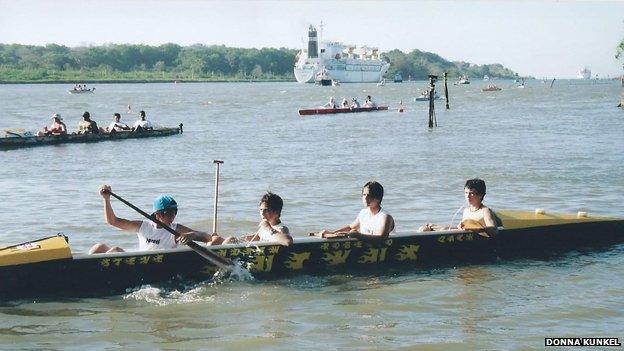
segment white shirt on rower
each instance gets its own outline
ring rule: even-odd
[[[173,235],[163,228],[157,228],[157,225],[151,221],[143,221],[137,233],[139,241],[139,250],[144,251],[175,248],[178,246]],[[177,224],[171,224],[170,227],[174,230],[176,230]]]
[[[145,120],[146,121],[140,120],[138,120],[134,123],[133,128],[135,129],[138,127],[145,129],[153,128],[152,124],[149,121]]]
[[[359,233],[364,234],[374,234],[375,230],[378,234],[379,233],[383,232],[383,222],[388,216],[387,212],[382,209],[380,209],[378,213],[374,214],[371,212],[369,208],[363,208],[359,213],[357,217],[357,221],[359,222]],[[394,228],[388,233],[393,235],[394,231]]]
[[[113,130],[118,131],[123,131],[128,129],[129,128],[126,124],[119,122],[113,122],[108,126],[108,130],[109,132]]]
[[[260,227],[258,231],[259,240],[262,241],[274,241],[275,239],[273,238],[274,232],[268,229],[269,228]],[[271,226],[274,230],[279,232],[280,231],[284,233],[288,233],[289,232],[287,227],[280,222],[280,223]]]

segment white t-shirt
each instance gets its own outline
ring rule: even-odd
[[[154,222],[150,221],[143,221],[137,233],[139,241],[139,250],[144,251],[175,248],[178,246],[173,235],[163,228],[158,228]],[[174,230],[176,230],[177,224],[171,224],[170,227]]]
[[[383,230],[382,221],[388,217],[388,214],[382,209],[377,213],[373,215],[369,208],[363,208],[357,216],[357,220],[359,221],[359,233],[366,234],[372,234],[375,230],[379,231]],[[388,233],[390,234],[394,233],[394,228]]]
[[[113,130],[120,131],[124,130],[124,128],[128,129],[129,128],[126,124],[119,122],[113,122],[108,126],[108,130],[111,131]]]
[[[273,237],[274,233],[270,230],[266,228],[261,227],[258,231],[259,241],[276,241]],[[279,224],[274,225],[271,227],[275,230],[280,231],[284,233],[288,233],[288,229],[283,223],[279,223]]]
[[[145,120],[146,121],[140,120],[138,120],[134,123],[133,128],[135,129],[140,126],[141,128],[146,129],[153,128],[151,123],[149,121]]]

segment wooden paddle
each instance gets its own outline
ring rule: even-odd
[[[193,241],[189,241],[186,245],[190,247],[191,249],[214,265],[222,269],[232,270],[232,262],[228,259],[220,256]],[[180,236],[180,234],[168,226],[149,214],[140,209],[111,191],[108,191],[109,194],[125,204],[153,222],[162,227],[169,232],[175,236],[176,238]]]

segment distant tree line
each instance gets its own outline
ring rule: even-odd
[[[519,76],[516,73],[504,67],[500,64],[491,64],[477,65],[466,62],[458,61],[454,62],[448,61],[436,54],[418,50],[414,50],[406,54],[399,50],[393,50],[384,54],[391,64],[386,76],[390,77],[394,77],[396,73],[400,73],[404,79],[410,78],[419,80],[425,79],[431,74],[437,75],[441,78],[444,72],[448,72],[448,76],[454,79],[462,75],[469,77],[482,77],[486,75],[492,78],[511,78]]]
[[[218,45],[207,46],[199,44],[183,47],[176,44],[169,43],[157,46],[121,44],[113,44],[71,48],[63,45],[51,44],[40,46],[13,44],[0,44],[0,81],[47,81],[54,80],[69,81],[102,80],[208,80],[249,79],[268,80],[294,80],[293,67],[298,50],[283,48],[267,48],[257,49],[235,48]],[[390,78],[399,72],[407,79],[408,75],[415,79],[426,79],[428,74],[440,74],[447,70],[451,76],[466,75],[471,76],[512,77],[514,73],[500,65],[485,65],[479,66],[461,62],[449,62],[435,54],[415,50],[407,54],[395,49],[383,55],[392,64],[386,76]]]

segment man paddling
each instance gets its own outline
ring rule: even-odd
[[[359,213],[357,217],[351,224],[334,231],[323,230],[317,234],[322,237],[344,236],[345,233],[357,233],[362,234],[367,237],[385,237],[394,232],[395,228],[393,217],[381,208],[381,204],[384,192],[382,185],[375,181],[370,181],[365,184],[362,189],[362,200],[365,207]]]
[[[177,248],[178,243],[174,236],[162,227],[151,221],[145,220],[141,221],[137,220],[130,220],[117,217],[114,212],[111,205],[110,198],[111,187],[108,185],[103,185],[99,192],[103,199],[104,203],[104,213],[106,222],[111,225],[119,229],[137,234],[139,242],[139,251]],[[203,232],[196,231],[180,224],[173,223],[178,210],[176,201],[170,195],[161,195],[154,200],[153,206],[154,212],[152,216],[164,224],[170,227],[180,234],[178,242],[186,242],[190,240],[204,241],[210,235]],[[119,252],[124,252],[123,248],[116,246],[109,246],[103,243],[98,243],[89,250],[89,254]]]

